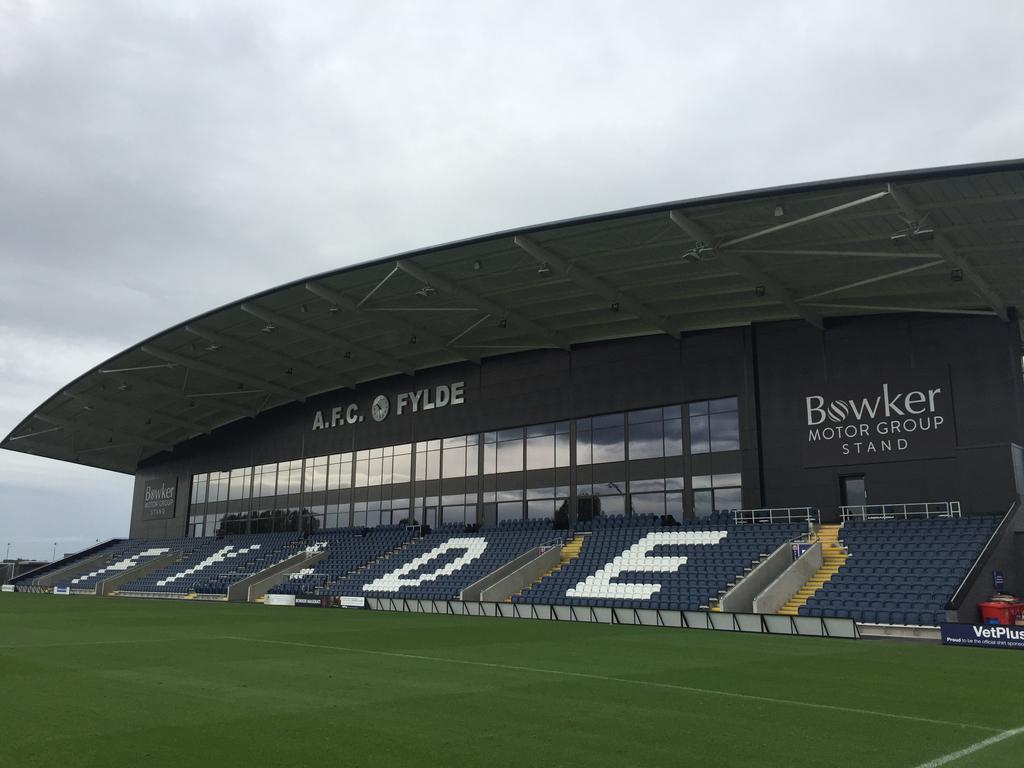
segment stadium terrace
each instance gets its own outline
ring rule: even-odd
[[[108,542],[16,579],[18,590],[406,609],[413,600],[443,610],[690,626],[714,614],[756,617],[760,630],[858,634],[865,627],[932,627],[949,618],[972,622],[991,570],[1003,571],[1010,591],[1024,591],[1018,500],[1024,490],[1024,386],[1019,305],[1024,277],[1024,160],[840,179],[681,201],[534,226],[441,245],[304,278],[207,312],[134,345],[64,386],[24,419],[2,442],[2,448],[135,475],[129,539]]]

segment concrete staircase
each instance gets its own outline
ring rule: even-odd
[[[841,566],[846,562],[848,555],[845,548],[839,540],[840,524],[821,525],[815,536],[815,540],[821,542],[822,546],[823,564],[808,580],[800,590],[778,611],[781,615],[797,615],[800,608],[836,574]]]
[[[520,591],[514,596],[520,596],[546,578],[557,572],[579,557],[585,538],[590,532],[578,532],[573,537],[562,546],[560,558],[558,563],[533,582],[527,587]],[[511,596],[505,601],[511,603]]]

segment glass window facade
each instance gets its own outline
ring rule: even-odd
[[[191,536],[421,523],[435,527],[442,524],[494,524],[505,520],[552,519],[561,522],[601,515],[639,514],[669,516],[679,520],[743,506],[740,473],[719,471],[718,466],[739,467],[740,434],[737,398],[730,397],[442,438],[193,475],[188,532]]]

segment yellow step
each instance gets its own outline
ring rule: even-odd
[[[798,615],[799,608],[806,604],[808,600],[824,587],[845,563],[848,555],[839,540],[840,525],[821,525],[814,538],[822,544],[823,561],[822,565],[805,583],[797,592],[779,611],[781,615]]]

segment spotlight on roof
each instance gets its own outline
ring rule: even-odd
[[[417,336],[415,335],[411,335],[408,342],[411,346],[417,343]]]
[[[952,282],[959,282],[963,281],[963,270],[960,268],[951,269],[950,278]]]
[[[267,323],[261,328],[261,332],[267,334],[273,333],[278,327],[272,323]]]
[[[474,271],[480,271],[482,268],[482,262],[479,260],[475,260],[473,263],[473,267]]]
[[[619,302],[613,302],[610,307],[610,311],[614,313],[618,313],[620,309],[620,307]]]
[[[764,297],[766,292],[764,285],[756,285],[755,288],[755,296],[760,297]]]
[[[785,216],[785,210],[783,205],[777,204],[774,208],[774,217],[778,218]]]
[[[507,320],[506,318],[502,318],[498,323],[498,327],[503,328],[507,328]]]
[[[436,289],[432,286],[428,284],[425,284],[415,292],[416,295],[422,297],[428,297],[432,294],[436,292]]]
[[[910,226],[898,231],[891,235],[890,240],[894,245],[903,246],[907,246],[913,243],[931,241],[934,237],[934,229],[923,224],[912,223]]]
[[[550,267],[547,262],[544,262],[539,264],[537,271],[538,275],[546,277],[550,275],[551,271]]]
[[[706,259],[714,256],[713,248],[699,241],[691,248],[683,253],[681,258],[684,263],[696,264]]]

